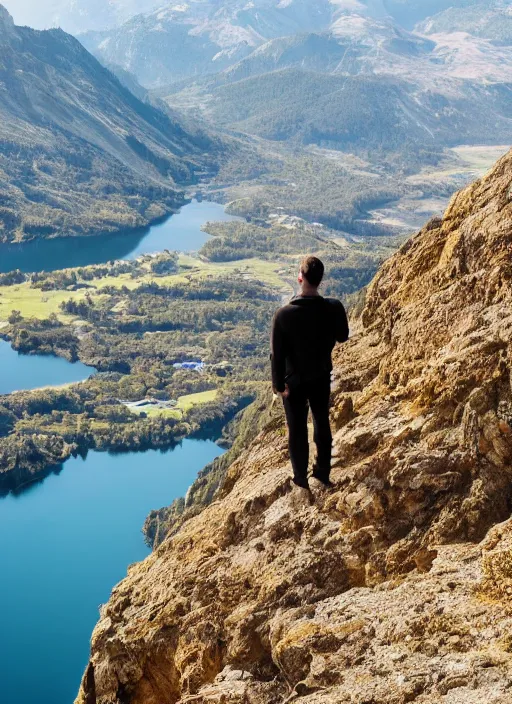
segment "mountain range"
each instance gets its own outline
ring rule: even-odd
[[[512,6],[508,0],[479,0],[471,2],[452,5],[434,16],[420,22],[416,29],[421,33],[433,35],[444,33],[466,33],[478,37],[490,40],[498,45],[510,45],[512,41]]]
[[[509,111],[512,100],[512,85],[498,84],[489,86],[450,84],[451,95],[386,75],[374,76],[327,74],[296,68],[285,68],[235,81],[228,80],[242,67],[239,63],[233,70],[214,79],[195,82],[195,105],[200,107],[200,115],[215,124],[237,131],[275,141],[291,141],[304,145],[314,144],[324,147],[345,150],[366,150],[385,149],[390,153],[409,150],[412,145],[430,147],[454,146],[460,144],[507,142],[512,134],[512,122]],[[172,105],[185,109],[191,95],[188,88],[176,94],[166,95]]]
[[[438,151],[459,144],[509,143],[512,132],[511,104],[512,50],[503,33],[499,42],[485,27],[508,16],[509,8],[501,0],[422,3],[347,0],[293,1],[258,0],[249,4],[233,0],[227,3],[204,0],[181,5],[166,5],[150,13],[139,15],[112,31],[80,36],[84,44],[115,71],[131,72],[171,107],[218,127],[260,139],[346,150],[401,151],[405,155],[412,148]],[[458,16],[473,18],[467,23],[481,29],[475,34],[452,30]],[[455,18],[450,26],[445,17]]]
[[[172,4],[157,0],[71,0],[52,0],[42,3],[31,0],[6,0],[6,5],[17,23],[43,29],[59,26],[71,33],[106,29],[116,27],[136,15],[160,8],[172,8],[181,13],[189,12],[192,18],[207,14],[211,15],[221,10],[226,10],[229,17],[234,12],[244,14],[241,21],[254,19],[256,13],[263,18],[263,25],[275,17],[280,17],[284,27],[292,14],[297,12],[297,8],[304,0],[259,0],[249,3],[238,0],[227,2],[216,0],[191,0]],[[389,15],[410,30],[418,21],[449,8],[463,8],[476,4],[475,0],[430,0],[427,4],[422,0],[322,0],[310,3],[313,14],[315,5],[328,21],[332,15],[356,9],[377,17]],[[303,15],[296,20],[302,24],[302,29],[313,29],[302,23],[309,15]]]
[[[397,0],[322,0],[312,3],[308,0],[258,0],[248,3],[237,0],[222,2],[215,0],[200,0],[191,3],[166,4],[153,11],[133,17],[125,24],[108,31],[82,34],[79,39],[104,62],[117,65],[135,74],[141,83],[151,88],[210,73],[216,73],[232,66],[272,39],[315,33],[326,33],[346,44],[365,45],[371,62],[377,64],[386,52],[405,53],[428,48],[435,53],[436,42],[447,43],[436,35],[453,34],[458,22],[465,22],[466,32],[478,25],[479,30],[471,33],[483,40],[496,40],[496,27],[501,27],[500,44],[506,44],[511,11],[505,0],[441,0],[437,2],[408,2]],[[435,41],[429,42],[420,39],[418,33],[432,34]],[[412,37],[409,31],[414,28],[417,33]]]
[[[189,132],[171,116],[136,98],[74,38],[60,30],[39,31],[16,26],[8,12],[0,5],[0,170],[3,177],[0,184],[0,240],[20,240],[40,235],[89,233],[143,225],[173,210],[182,200],[181,185],[193,181],[206,163],[205,150],[213,151],[212,143],[199,132]]]
[[[289,152],[276,172],[272,145],[279,143],[297,149],[319,148],[359,154],[379,172],[385,162],[399,172],[441,162],[445,148],[461,144],[508,144],[512,133],[511,102],[512,47],[482,30],[478,36],[464,32],[438,31],[447,14],[477,12],[483,21],[490,16],[507,17],[507,7],[499,0],[485,2],[422,3],[346,0],[258,0],[254,2],[199,0],[140,13],[112,30],[81,34],[79,42],[61,30],[38,31],[15,26],[5,10],[0,32],[6,58],[2,70],[5,100],[1,103],[4,170],[7,176],[2,189],[2,238],[19,240],[41,234],[97,232],[144,225],[174,208],[177,189],[211,166],[216,148],[210,134],[217,129],[235,136],[252,149],[247,173],[268,174],[268,181],[284,184],[283,198],[297,203],[309,197],[292,173],[303,168]],[[248,213],[270,199],[266,183],[249,184],[250,198],[240,212]],[[327,181],[319,191],[344,189],[332,169],[320,166]],[[378,200],[404,190],[393,173],[394,183],[377,186]],[[323,209],[330,211],[329,223],[345,221],[340,202],[334,206],[329,198]],[[325,221],[316,202],[300,209],[301,215]],[[225,173],[228,185],[243,175],[233,161]],[[246,186],[224,193],[227,201],[247,196]],[[108,5],[131,14],[135,6],[121,2]],[[373,174],[358,174],[368,182],[372,193],[378,184]],[[93,10],[93,4],[84,2],[69,9]],[[350,168],[340,180],[351,180]],[[342,205],[351,209],[352,196]],[[95,53],[100,64],[83,46]]]
[[[412,146],[441,151],[447,146],[462,144],[510,143],[512,132],[512,47],[496,46],[489,41],[464,34],[436,36],[436,41],[405,30],[389,20],[352,14],[344,16],[333,24],[329,32],[295,34],[270,40],[233,65],[215,74],[173,83],[154,91],[172,107],[233,131],[270,140],[345,150],[401,151],[406,158]]]

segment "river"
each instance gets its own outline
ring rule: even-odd
[[[52,239],[39,239],[21,244],[0,244],[0,273],[10,272],[18,269],[26,273],[38,271],[52,271],[65,268],[92,265],[120,259],[130,260],[136,258],[142,254],[158,252],[168,249],[185,252],[197,251],[211,237],[201,230],[201,226],[208,221],[226,221],[241,220],[241,218],[227,214],[222,205],[213,202],[192,200],[177,213],[152,226],[135,230],[129,230],[115,234],[103,234],[85,237],[67,237]]]
[[[0,702],[6,704],[72,704],[88,657],[90,635],[98,618],[98,605],[108,600],[112,587],[125,576],[129,564],[145,558],[150,553],[144,542],[141,527],[150,510],[169,504],[176,498],[184,495],[202,468],[224,452],[212,441],[185,440],[173,450],[120,454],[90,452],[86,459],[72,459],[58,472],[16,494],[0,499],[0,603],[2,610],[0,634]],[[28,272],[99,263],[119,258],[132,259],[143,253],[171,249],[183,251],[196,251],[209,237],[199,229],[208,220],[232,220],[218,204],[193,201],[167,220],[143,231],[97,237],[38,241],[21,245],[0,245],[0,271],[19,269]],[[87,378],[94,370],[82,364],[73,364],[56,357],[17,355],[6,342],[0,342],[0,393],[71,383]]]

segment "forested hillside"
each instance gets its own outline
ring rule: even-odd
[[[407,152],[414,145],[441,150],[445,145],[506,142],[512,134],[512,122],[509,111],[512,100],[511,85],[482,86],[468,85],[454,91],[450,101],[445,94],[426,87],[421,89],[404,80],[375,76],[349,76],[329,75],[296,69],[282,69],[214,88],[211,94],[206,93],[201,112],[213,123],[227,126],[232,129],[276,141],[297,140],[301,143],[348,150],[359,149],[385,149],[388,153]],[[173,103],[172,95],[167,99]]]
[[[15,26],[8,12],[0,5],[0,172],[0,240],[15,240],[54,235],[84,234],[141,226],[171,211],[182,202],[181,185],[192,182],[207,166],[215,147],[203,133],[186,131],[179,122],[136,98],[74,38],[60,30],[39,31]]]

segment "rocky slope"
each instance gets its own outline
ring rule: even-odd
[[[475,36],[488,39],[499,45],[503,44],[510,45],[512,41],[512,8],[508,0],[474,0],[463,4],[451,6],[421,22],[416,27],[417,31],[423,34],[437,34],[442,33],[465,32]]]
[[[206,162],[205,151],[215,152],[215,148],[206,136],[184,128],[179,121],[136,98],[74,38],[60,30],[38,31],[25,27],[17,27],[4,7],[0,5],[0,240],[19,240],[40,236],[79,234],[145,225],[183,202],[180,185],[194,180],[195,174],[204,170]]]
[[[282,418],[278,414],[229,469],[214,502],[161,544],[145,562],[130,567],[128,576],[113,592],[93,636],[91,657],[78,698],[77,704],[247,703],[268,704],[299,700],[307,703],[442,704],[504,704],[512,699],[511,612],[512,403],[510,369],[512,358],[512,151],[486,177],[454,196],[443,219],[432,221],[385,264],[368,291],[366,304],[352,339],[336,353],[334,492],[315,491],[312,505],[290,486]]]

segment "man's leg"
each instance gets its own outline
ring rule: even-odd
[[[284,407],[288,426],[289,438],[289,446],[290,458],[294,474],[294,479],[297,484],[306,488],[308,484],[307,472],[309,457],[309,447],[307,421],[309,409],[306,392],[300,387],[291,392],[289,397],[284,399]]]
[[[317,457],[315,473],[321,480],[329,481],[331,467],[332,451],[332,436],[329,411],[331,382],[329,374],[310,385],[309,394],[309,400],[313,417],[314,429],[314,440],[317,447]]]

